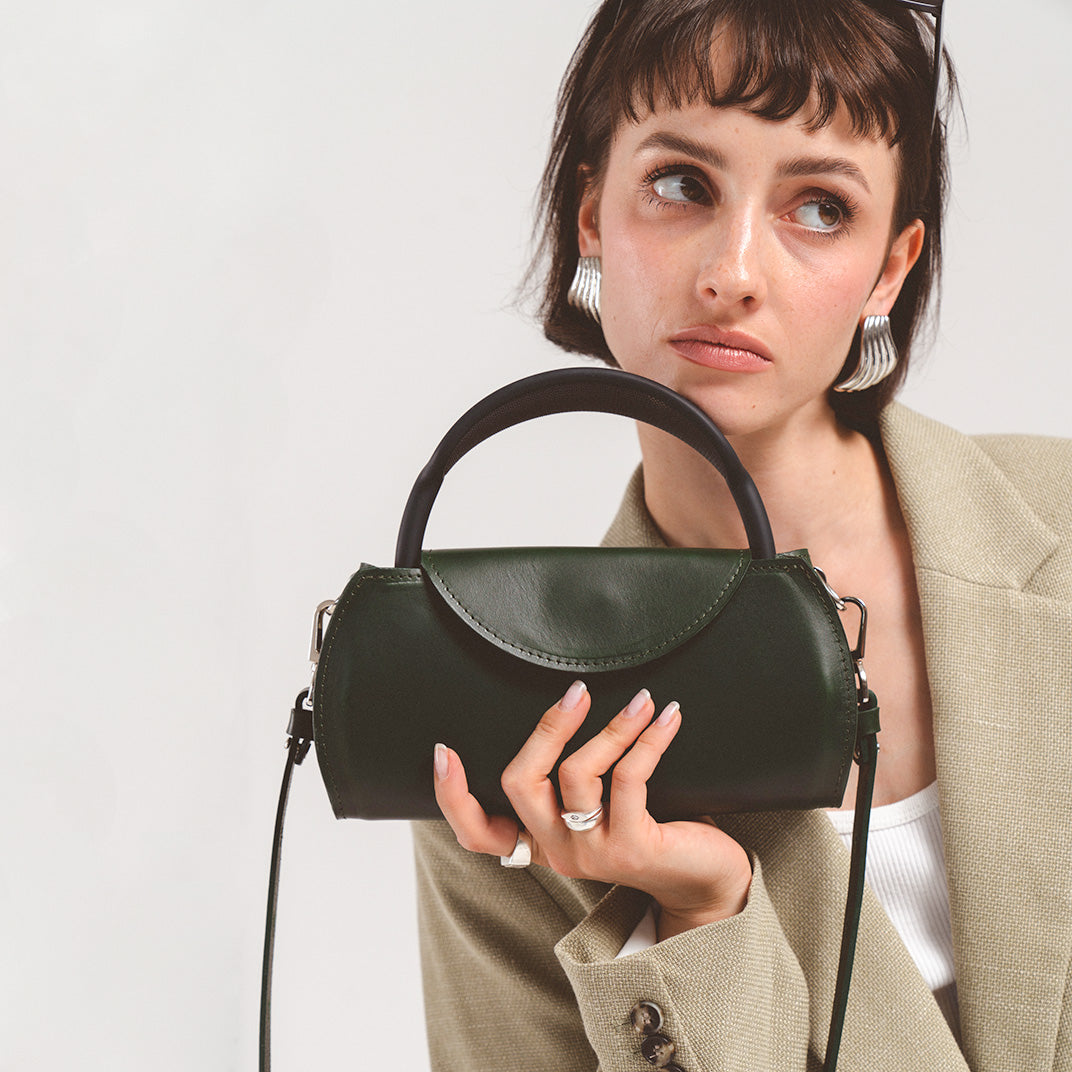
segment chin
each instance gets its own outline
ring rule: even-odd
[[[782,428],[792,421],[796,412],[802,415],[819,407],[829,411],[829,405],[825,398],[798,400],[797,406],[777,397],[777,386],[767,373],[749,374],[714,372],[681,359],[667,363],[648,361],[619,365],[625,370],[658,382],[674,390],[700,407],[729,439]]]
[[[699,383],[689,382],[666,384],[701,408],[727,437],[744,435],[761,430],[769,425],[773,409],[768,401],[764,401],[760,392],[755,391],[747,381],[728,384]]]

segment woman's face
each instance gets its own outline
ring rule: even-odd
[[[883,141],[858,138],[841,112],[829,125],[809,134],[802,116],[775,123],[737,108],[713,108],[705,103],[655,111],[637,124],[624,123],[613,142],[601,184],[586,198],[579,216],[580,254],[602,257],[601,319],[606,341],[621,367],[671,386],[702,406],[730,436],[809,419],[833,420],[826,396],[844,362],[856,329],[865,315],[888,313],[922,245],[923,227],[917,220],[897,236],[890,232],[896,191],[896,153]]]

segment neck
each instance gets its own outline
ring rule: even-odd
[[[755,482],[766,507],[779,551],[808,548],[817,565],[841,563],[901,522],[891,478],[879,453],[863,435],[846,429],[829,413],[791,427],[733,436],[730,441]],[[710,465],[676,439],[648,426],[639,426],[644,465],[646,504],[670,546],[745,547],[744,528],[724,480]]]

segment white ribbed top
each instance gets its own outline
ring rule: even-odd
[[[955,1036],[959,1039],[959,1017],[955,980],[950,914],[938,803],[937,782],[901,801],[871,809],[866,878],[926,981]],[[624,957],[656,944],[656,922],[651,906],[617,956]],[[850,850],[854,811],[827,811],[828,817]]]
[[[904,800],[872,809],[866,870],[867,881],[878,898],[954,1030],[958,1027],[950,914],[938,804],[937,782]],[[828,816],[847,847],[851,845],[853,811],[829,811]]]

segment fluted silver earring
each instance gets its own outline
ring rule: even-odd
[[[834,390],[841,392],[856,392],[865,390],[876,385],[895,370],[898,360],[898,353],[893,339],[889,317],[884,315],[866,317],[862,325],[859,363],[855,371],[846,380],[834,385]]]
[[[599,257],[580,257],[576,271],[567,294],[568,303],[587,315],[598,324],[600,324],[601,261]]]

